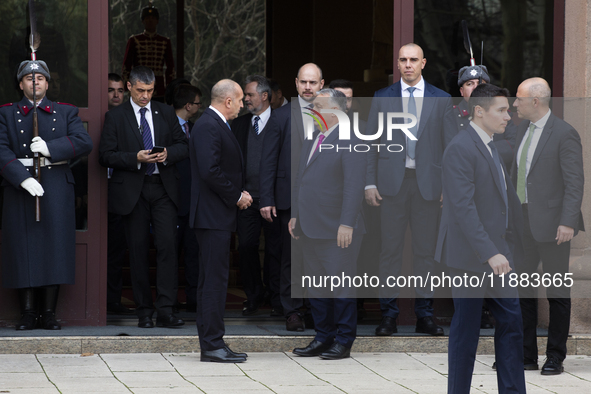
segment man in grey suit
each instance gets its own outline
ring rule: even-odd
[[[398,277],[401,272],[405,233],[409,222],[412,232],[413,266],[414,274],[425,278],[434,268],[434,256],[437,233],[437,225],[442,191],[441,176],[441,162],[444,150],[457,131],[452,111],[452,104],[450,95],[425,82],[421,74],[426,63],[421,46],[411,43],[403,46],[399,52],[398,65],[401,75],[400,81],[375,93],[367,125],[367,134],[374,134],[378,128],[379,113],[398,112],[415,113],[419,125],[411,130],[418,140],[414,141],[398,130],[392,133],[392,141],[387,140],[387,134],[382,132],[381,144],[397,144],[405,148],[402,152],[390,152],[386,149],[369,151],[368,157],[365,199],[370,206],[381,206],[381,216],[382,247],[380,257],[380,275],[384,278],[390,275]],[[437,326],[433,318],[433,292],[425,288],[416,288],[415,311],[417,319],[416,332],[438,335],[443,335],[442,327]],[[376,335],[387,336],[397,332],[396,320],[399,313],[397,303],[398,289],[390,288],[380,298],[382,321],[376,329]]]
[[[564,280],[569,270],[570,242],[584,226],[581,211],[584,180],[581,140],[578,133],[572,126],[555,116],[549,108],[551,91],[547,82],[541,78],[531,78],[523,82],[518,88],[514,105],[517,109],[518,116],[529,121],[520,123],[516,140],[518,151],[510,174],[521,202],[524,218],[524,247],[525,257],[522,265],[516,267],[518,272],[528,274],[530,284],[535,277],[541,259],[544,274],[551,274],[553,279],[557,273]],[[562,363],[566,356],[566,345],[569,329],[571,304],[569,287],[563,286],[546,288],[550,308],[546,360],[540,372],[544,375],[560,374],[563,370]],[[538,354],[536,331],[538,310],[535,287],[520,288],[524,335],[524,368],[538,370],[537,358]]]

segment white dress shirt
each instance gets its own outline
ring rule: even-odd
[[[415,98],[416,108],[417,126],[417,131],[420,125],[420,120],[425,89],[425,82],[422,76],[420,80],[417,84],[413,86],[415,89],[413,93],[413,97]],[[401,96],[404,98],[410,98],[410,93],[407,89],[412,86],[406,84],[401,78]],[[411,159],[408,155],[408,150],[406,150],[406,162],[405,167],[413,169],[417,167],[414,159]],[[408,104],[409,100],[402,100],[403,106],[403,112],[408,113]],[[406,137],[407,142],[409,137]]]

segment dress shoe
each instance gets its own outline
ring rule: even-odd
[[[246,357],[238,356],[234,354],[226,347],[220,349],[208,351],[204,350],[201,351],[201,361],[204,362],[234,363],[240,363],[246,361]]]
[[[553,356],[548,356],[542,368],[541,373],[543,375],[556,375],[561,374],[564,370],[563,363]]]
[[[297,313],[293,313],[287,318],[286,325],[286,330],[289,331],[300,331],[298,332],[304,331],[304,323],[301,317]]]
[[[279,317],[284,315],[284,311],[282,307],[275,307],[271,309],[270,317]]]
[[[347,358],[351,357],[350,356],[350,348],[347,348],[343,345],[335,341],[329,349],[319,355],[321,359],[336,360]]]
[[[304,357],[318,356],[322,353],[329,350],[333,344],[329,343],[325,343],[315,340],[313,340],[307,347],[303,348],[295,348],[293,351],[294,354]]]
[[[17,324],[15,328],[17,329],[15,330],[32,330],[36,328],[37,326],[38,318],[36,314],[32,313],[25,313]]]
[[[391,317],[386,316],[384,317],[383,317],[381,322],[375,330],[375,334],[378,336],[389,336],[393,334],[393,333],[397,333],[397,330],[396,319]]]
[[[248,357],[247,353],[241,353],[235,352],[229,348],[230,347],[226,345],[225,348],[228,352],[235,356],[239,357],[243,357],[248,358]]]
[[[242,314],[244,316],[249,316],[253,315],[258,311],[259,307],[257,302],[253,301],[246,301],[246,302],[243,307]]]
[[[445,333],[442,328],[436,325],[432,316],[426,316],[417,320],[415,332],[418,333],[424,333],[429,334],[435,336],[441,336]]]
[[[158,315],[156,322],[156,326],[161,327],[177,327],[182,326],[185,324],[183,320],[179,318],[177,318],[174,314],[171,314],[162,316]]]
[[[145,316],[144,317],[140,317],[138,323],[138,327],[143,328],[153,328],[154,326],[154,324],[151,317]]]
[[[119,302],[115,302],[113,303],[107,303],[107,313],[109,314],[124,315],[129,315],[134,314],[134,311],[126,307],[120,303]]]
[[[308,313],[304,315],[303,319],[305,326],[306,329],[315,329],[315,325],[312,314],[310,313]]]

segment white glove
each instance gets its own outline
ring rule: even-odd
[[[44,192],[44,190],[42,186],[35,178],[31,177],[30,177],[26,179],[20,184],[21,187],[27,191],[33,196],[43,196]]]
[[[48,148],[46,143],[41,137],[37,136],[32,139],[32,143],[30,146],[31,151],[33,152],[37,152],[46,157],[50,157],[51,155]]]

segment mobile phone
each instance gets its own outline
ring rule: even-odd
[[[150,153],[151,154],[159,153],[163,152],[165,148],[161,146],[154,146]]]

